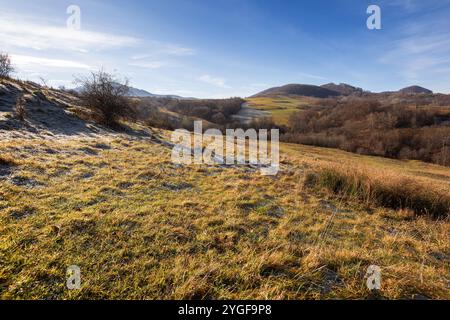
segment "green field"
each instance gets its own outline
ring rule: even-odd
[[[300,97],[257,97],[253,98],[247,98],[246,100],[248,103],[249,107],[259,110],[270,112],[275,122],[279,124],[286,125],[288,124],[289,116],[296,111],[303,110],[309,106],[315,99],[314,98]]]

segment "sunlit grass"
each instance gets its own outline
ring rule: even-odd
[[[382,295],[388,298],[411,298],[415,293],[432,298],[449,299],[448,286],[449,221],[413,215],[404,210],[393,210],[355,199],[339,197],[329,192],[309,188],[305,182],[308,174],[331,164],[353,166],[364,164],[374,168],[383,168],[450,192],[450,173],[448,168],[414,162],[407,162],[360,156],[334,150],[292,145],[281,145],[282,171],[277,177],[262,177],[259,171],[243,167],[227,168],[200,166],[180,166],[172,164],[168,148],[146,141],[116,138],[52,141],[34,140],[0,141],[0,153],[7,162],[14,162],[0,181],[0,297],[4,299],[100,299],[104,298],[151,299],[300,299],[365,298],[370,296],[364,276],[368,266],[374,264],[382,268]],[[68,291],[65,286],[67,266],[80,265],[82,276],[82,290]]]
[[[270,112],[271,115],[276,123],[282,125],[288,125],[289,116],[293,113],[308,107],[315,98],[301,97],[255,97],[246,99],[250,107],[256,109]]]

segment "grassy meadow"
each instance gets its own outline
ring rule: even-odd
[[[311,184],[310,177],[331,165],[365,170],[367,175],[404,177],[421,188],[438,190],[450,198],[450,169],[419,162],[407,162],[354,155],[336,150],[283,144],[281,148],[281,171],[276,177],[262,176],[258,170],[245,167],[183,166],[172,164],[169,148],[146,140],[118,136],[99,139],[31,140],[0,141],[0,299],[314,299],[364,299],[373,296],[366,286],[366,269],[373,264],[382,268],[382,289],[379,296],[390,299],[421,298],[449,299],[449,218],[418,215],[406,208],[395,209],[336,193],[322,184]],[[66,289],[66,270],[71,264],[81,267],[82,289],[70,291]]]
[[[314,98],[302,97],[282,96],[277,97],[254,97],[246,99],[249,107],[259,110],[270,112],[271,115],[276,123],[280,125],[287,125],[289,120],[290,115],[291,115],[297,111],[307,109],[309,105],[315,100]]]

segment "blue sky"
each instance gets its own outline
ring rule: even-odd
[[[330,82],[344,82],[373,91],[395,90],[409,85],[418,84],[439,92],[450,93],[450,0],[392,0],[380,1],[350,0],[316,1],[224,0],[149,0],[145,1],[123,0],[58,0],[20,1],[0,0],[0,50],[11,53],[20,78],[37,81],[41,76],[51,85],[73,87],[73,77],[101,68],[130,79],[133,86],[147,90],[153,93],[212,98],[252,95],[269,87],[292,83],[324,84]],[[382,14],[382,30],[370,30],[366,27],[367,7],[372,4],[380,5]],[[66,29],[67,7],[72,4],[81,7],[81,31],[73,31]]]

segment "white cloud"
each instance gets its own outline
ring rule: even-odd
[[[172,44],[166,44],[160,42],[152,41],[146,43],[147,51],[152,53],[144,53],[132,55],[130,59],[132,60],[128,65],[148,69],[157,69],[171,65],[173,66],[177,63],[173,61],[167,61],[168,56],[172,57],[176,56],[177,57],[194,55],[195,51],[192,49],[174,45]]]
[[[168,65],[167,62],[161,61],[148,61],[150,62],[142,61],[135,61],[137,62],[132,62],[128,64],[131,66],[132,66],[149,69],[158,69],[164,67]]]
[[[395,8],[396,11],[399,8],[409,14],[416,13],[425,10],[435,9],[440,7],[445,2],[441,0],[425,0],[427,1],[419,0],[384,0],[381,4],[382,7],[385,7],[391,10]]]
[[[0,37],[2,40],[2,46],[6,46],[20,48],[25,48],[37,50],[55,49],[60,50],[68,50],[85,53],[91,50],[95,50],[109,48],[126,47],[135,46],[140,43],[139,39],[132,37],[97,32],[85,30],[74,30],[68,29],[65,25],[59,26],[54,26],[30,21],[26,18],[17,16],[13,17],[0,15]]]
[[[15,14],[6,11],[0,13],[0,50],[11,53],[13,63],[16,67],[19,77],[37,78],[44,73],[50,82],[52,79],[73,78],[73,71],[93,70],[102,67],[112,69],[118,68],[126,71],[130,66],[145,69],[158,69],[170,65],[179,65],[178,57],[193,55],[195,51],[184,46],[117,34],[110,30],[106,33],[83,29],[77,31],[67,28],[65,22],[54,22],[50,19],[44,20],[37,17]],[[120,53],[125,52],[129,55],[136,54],[129,60],[117,55],[115,49],[123,49]]]
[[[176,61],[167,61],[168,56],[172,57],[176,56],[177,57],[194,55],[195,51],[192,49],[174,45],[172,44],[166,44],[159,42],[155,41],[151,41],[146,43],[146,51],[150,52],[152,53],[144,53],[132,55],[130,59],[132,60],[128,65],[131,66],[148,69],[157,69],[171,65],[172,66],[177,65]]]
[[[302,78],[308,78],[318,80],[325,80],[327,79],[321,76],[305,73],[298,73],[298,76]]]
[[[412,83],[429,79],[436,79],[440,75],[442,70],[450,68],[450,33],[442,30],[448,30],[449,23],[447,17],[436,16],[433,20],[423,18],[419,20],[409,21],[400,27],[400,31],[393,41],[389,42],[385,45],[387,51],[380,57],[379,62],[383,64],[389,65],[405,80]]]
[[[450,41],[440,36],[429,36],[427,37],[409,37],[398,41],[393,44],[393,48],[380,58],[380,62],[384,64],[392,65],[399,68],[401,75],[409,81],[414,81],[424,76],[439,73],[444,68],[450,67]],[[446,36],[450,37],[450,33]]]
[[[157,53],[178,56],[184,56],[193,55],[195,54],[195,50],[193,49],[175,45],[171,44],[166,44],[159,42],[154,41],[149,45],[152,47],[156,48]]]
[[[172,44],[163,43],[156,41],[149,41],[145,44],[148,48],[147,50],[152,53],[145,53],[137,54],[131,57],[132,60],[138,60],[153,59],[159,56],[168,56],[166,55],[175,56],[188,56],[193,55],[196,53],[194,49],[189,48]]]
[[[73,69],[88,69],[86,70],[92,69],[90,66],[79,62],[69,60],[55,59],[42,58],[38,57],[24,55],[20,55],[12,54],[12,60],[14,65],[24,70],[32,69],[37,66],[42,67],[58,68]]]
[[[226,83],[225,79],[211,76],[206,74],[207,75],[203,75],[197,79],[203,82],[217,87],[224,88],[228,88],[230,87],[226,85]]]

